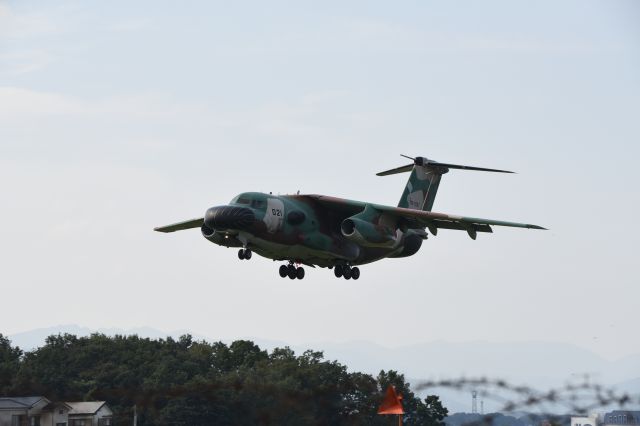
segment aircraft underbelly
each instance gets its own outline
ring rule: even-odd
[[[360,247],[357,252],[353,252],[355,256],[347,256],[346,253],[337,253],[326,250],[322,250],[309,247],[302,244],[285,244],[271,241],[251,235],[246,235],[246,238],[254,252],[266,258],[277,260],[295,260],[310,264],[315,264],[321,266],[328,266],[333,265],[336,259],[341,259],[354,264],[366,264],[392,255],[397,249],[374,248],[376,249]]]

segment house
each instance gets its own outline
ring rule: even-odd
[[[576,416],[572,416],[571,419],[571,426],[598,426],[598,419],[597,415],[592,415],[587,417],[583,416],[580,417]]]
[[[112,420],[113,412],[107,405],[105,401],[88,401],[86,402],[66,402],[65,404],[71,407],[68,416],[68,426],[112,426]]]
[[[615,410],[604,414],[604,425],[640,425],[640,411],[635,411]]]
[[[0,397],[0,426],[113,426],[113,412],[104,401],[72,402],[53,402],[42,396],[32,396],[28,397]]]
[[[0,426],[67,426],[67,420],[71,407],[64,403],[51,402],[50,400],[42,396],[32,396],[28,397],[0,397]]]

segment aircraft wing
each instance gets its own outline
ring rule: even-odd
[[[197,228],[201,227],[204,223],[204,218],[198,218],[173,224],[154,228],[154,231],[168,233],[186,229]]]
[[[380,211],[399,218],[404,219],[409,227],[415,227],[428,228],[433,235],[436,235],[438,229],[451,229],[467,231],[470,237],[474,239],[477,232],[493,232],[491,226],[498,226],[513,227],[544,230],[545,228],[537,225],[495,220],[461,216],[418,210],[365,203],[363,202],[318,195],[310,195],[309,197],[314,199],[319,203],[329,208],[346,213],[355,214],[359,213],[368,205]]]

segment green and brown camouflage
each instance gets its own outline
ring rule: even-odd
[[[279,274],[284,277],[302,278],[305,273],[293,264],[334,268],[336,276],[359,278],[358,266],[386,258],[408,257],[418,252],[430,232],[434,236],[441,228],[466,231],[473,240],[479,232],[492,232],[491,226],[503,226],[536,229],[545,229],[534,225],[436,213],[431,211],[442,175],[452,168],[501,172],[506,171],[448,164],[417,157],[412,164],[377,174],[382,176],[410,171],[411,173],[398,207],[394,207],[313,194],[277,195],[254,192],[246,192],[235,197],[229,204],[209,208],[203,217],[154,229],[160,232],[168,232],[199,227],[204,237],[217,245],[241,248],[238,255],[242,259],[250,258],[252,252],[273,260],[289,262],[289,266],[282,266]]]
[[[442,175],[448,172],[447,168],[419,165],[415,165],[412,170],[406,186],[397,207],[422,210],[427,211],[431,211],[433,206]]]

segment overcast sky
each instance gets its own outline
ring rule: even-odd
[[[149,326],[166,330],[185,329],[214,338],[258,337],[296,343],[365,339],[388,346],[444,339],[450,341],[556,341],[577,344],[612,359],[640,351],[638,335],[640,174],[640,3],[633,1],[308,2],[0,1],[0,291],[0,332],[7,334],[70,322],[95,328]],[[237,260],[235,250],[213,246],[195,230],[165,235],[153,232],[153,227],[195,217],[245,190],[319,193],[396,205],[408,176],[375,177],[376,172],[405,164],[399,153],[427,156],[442,161],[515,170],[516,176],[454,171],[444,177],[434,207],[435,211],[540,224],[550,232],[497,228],[472,242],[465,233],[444,230],[427,241],[416,256],[363,266],[360,281],[336,280],[330,270],[308,270],[304,281],[281,280],[275,262],[254,256],[250,262]]]

